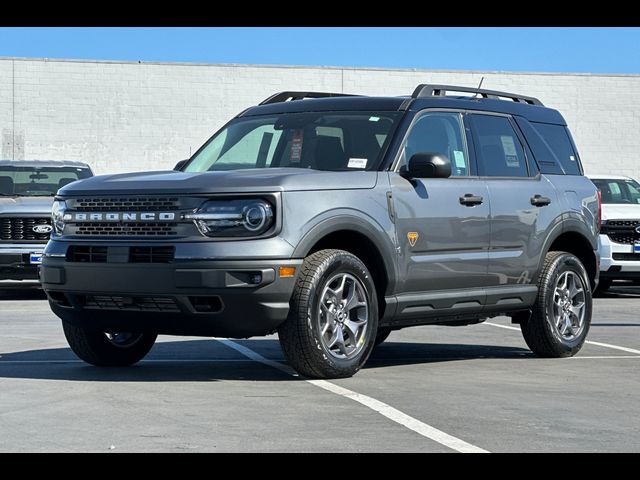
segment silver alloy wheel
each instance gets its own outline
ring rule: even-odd
[[[364,347],[368,331],[369,308],[364,286],[355,276],[347,273],[341,273],[332,277],[326,283],[320,297],[319,310],[319,323],[322,343],[325,348],[332,356],[342,359],[349,359],[358,355]]]
[[[136,343],[142,338],[143,334],[141,333],[119,332],[104,332],[105,335],[110,343],[117,347],[124,348],[130,347]]]
[[[562,340],[571,341],[579,337],[584,328],[584,322],[586,311],[584,283],[581,277],[573,271],[566,271],[560,275],[556,283],[553,298],[553,314],[552,325],[557,336]]]

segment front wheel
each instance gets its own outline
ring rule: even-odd
[[[95,366],[114,367],[130,366],[144,358],[154,345],[157,335],[148,333],[103,332],[76,326],[63,321],[63,330],[70,347],[77,356],[86,362]]]
[[[592,311],[592,294],[587,272],[578,258],[566,252],[548,252],[538,282],[538,296],[529,319],[521,324],[521,331],[528,346],[537,355],[543,357],[567,357],[575,355],[583,345],[590,327]]]
[[[349,377],[356,373],[367,360],[375,343],[378,319],[377,299],[375,286],[367,267],[355,256],[343,250],[321,250],[307,257],[302,265],[290,303],[290,311],[287,319],[278,331],[280,343],[286,360],[302,375],[312,378],[338,378]]]

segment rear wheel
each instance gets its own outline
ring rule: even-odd
[[[378,315],[376,289],[370,274],[363,262],[350,253],[340,250],[322,250],[307,257],[302,265],[290,303],[290,311],[287,320],[278,330],[280,343],[287,361],[301,374],[313,378],[338,378],[351,376],[359,370],[369,357],[376,338]]]
[[[132,365],[144,358],[154,345],[157,335],[148,333],[114,332],[103,332],[76,326],[63,321],[63,330],[70,347],[78,357],[88,363],[97,366],[119,367]]]
[[[575,355],[582,347],[590,327],[592,310],[591,288],[586,270],[578,258],[566,252],[548,252],[538,282],[538,296],[529,319],[521,324],[521,330],[528,346],[537,355],[543,357],[567,357]]]

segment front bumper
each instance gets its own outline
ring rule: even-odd
[[[219,336],[241,338],[271,333],[286,319],[289,309],[289,302],[295,283],[295,277],[279,277],[279,266],[296,267],[297,273],[303,260],[175,260],[170,263],[155,264],[129,263],[83,263],[67,261],[64,257],[44,256],[40,274],[41,282],[49,298],[52,310],[63,320],[74,324],[106,331],[144,331],[176,335]]]
[[[640,280],[640,253],[634,253],[634,246],[629,244],[624,244],[613,242],[606,234],[599,235],[598,249],[600,256],[600,278],[611,280]]]
[[[42,255],[45,244],[11,245],[0,245],[0,280],[38,280],[38,264],[31,263],[31,255],[34,254]]]

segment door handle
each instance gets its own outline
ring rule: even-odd
[[[483,197],[481,196],[476,196],[472,194],[468,193],[463,196],[459,197],[459,200],[460,204],[467,206],[473,206],[478,205],[483,203]]]
[[[551,203],[551,199],[547,197],[542,196],[538,194],[537,194],[532,197],[531,197],[530,201],[533,206],[540,207],[549,205]]]

